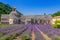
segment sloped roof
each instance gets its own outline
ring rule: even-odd
[[[9,18],[19,18],[20,16],[20,14],[16,12],[16,9],[13,9],[11,13],[9,14]]]
[[[24,15],[20,17],[24,19],[27,18],[34,18],[39,19],[43,19],[48,18],[46,19],[53,18],[49,15]]]

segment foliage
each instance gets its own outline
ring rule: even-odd
[[[55,24],[60,23],[60,20],[56,20],[55,23],[57,23]]]
[[[6,36],[6,37],[0,39],[1,40],[11,40],[10,36]]]
[[[6,33],[4,32],[0,32],[0,37],[4,34]]]
[[[60,38],[56,38],[53,40],[60,40]]]
[[[12,34],[7,36],[6,36],[0,39],[1,40],[13,40],[14,39],[16,34]]]
[[[5,28],[9,26],[6,24],[0,24],[0,28]]]
[[[56,20],[55,23],[56,24],[52,24],[54,28],[60,28],[60,20]]]
[[[21,40],[28,40],[26,39],[30,40],[29,36],[27,35],[23,35],[25,36],[21,36]]]
[[[60,28],[60,25],[56,24],[51,25],[55,28]]]
[[[57,26],[56,24],[52,24],[52,25],[55,29]]]
[[[7,4],[3,4],[5,3],[0,2],[0,14],[9,14],[12,10],[12,8]]]
[[[57,16],[60,16],[60,11],[57,12],[51,15],[54,17]]]

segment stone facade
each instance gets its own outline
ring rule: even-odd
[[[47,23],[51,24],[51,19],[53,18],[49,15],[24,15],[20,17],[21,21],[21,23],[30,24],[49,24]]]
[[[16,10],[15,6],[10,14],[2,14],[1,19],[1,23],[8,24],[8,23],[11,24],[48,24],[49,23],[50,25],[52,17],[49,15],[24,15],[20,17],[20,16],[16,11]]]
[[[6,24],[10,23],[9,22],[9,18],[8,14],[2,14],[1,17],[1,23]]]
[[[13,11],[9,14],[2,14],[1,17],[1,23],[6,24],[19,24],[20,22],[19,23],[20,17],[19,13],[16,12],[16,8],[15,7],[11,10]]]

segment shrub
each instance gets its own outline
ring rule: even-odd
[[[9,36],[11,37],[9,38],[14,39],[15,38],[15,34],[13,34]]]
[[[11,40],[10,36],[6,36],[6,37],[0,39],[1,40]]]
[[[6,33],[4,32],[0,32],[0,37]]]
[[[51,25],[55,28],[60,28],[60,25],[56,24]]]
[[[60,28],[60,25],[57,25],[57,28]]]
[[[60,38],[56,38],[53,40],[60,40]]]
[[[53,27],[56,28],[57,28],[57,25],[56,24],[52,24]]]
[[[0,39],[1,40],[13,40],[15,38],[15,34],[10,34],[12,35],[6,36]]]
[[[29,36],[25,35],[23,36],[21,36],[21,40],[30,40]]]

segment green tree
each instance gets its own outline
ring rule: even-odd
[[[60,23],[60,20],[56,20],[55,23],[56,24]]]
[[[60,16],[60,11],[57,12],[51,15],[54,17],[57,16]]]
[[[53,27],[56,28],[60,28],[60,20],[56,20],[55,23],[54,25],[53,23]]]

